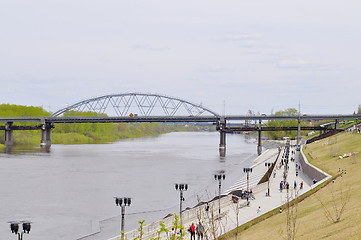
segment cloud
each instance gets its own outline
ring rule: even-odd
[[[242,42],[240,46],[244,48],[256,48],[259,44],[259,42],[254,40],[249,40]]]
[[[215,38],[212,40],[219,41],[231,41],[238,42],[240,43],[240,47],[247,48],[254,48],[258,46],[261,38],[262,38],[262,35],[257,33],[245,33],[247,32],[241,33],[237,32],[227,33],[224,37]]]
[[[156,52],[165,51],[169,49],[168,47],[153,47],[148,44],[135,44],[131,46],[133,47],[131,48],[138,50],[154,51]]]
[[[294,69],[307,68],[311,67],[312,65],[313,64],[302,59],[285,59],[287,60],[282,60],[277,63],[276,68]]]
[[[204,68],[198,69],[198,72],[207,73],[219,73],[234,72],[235,70],[231,68],[219,67],[212,67],[208,68]]]
[[[262,35],[257,33],[229,33],[231,34],[227,34],[224,39],[226,40],[237,41],[242,41],[257,40],[261,39]]]
[[[342,71],[344,67],[339,65],[330,64],[318,63],[308,61],[301,59],[283,59],[285,60],[281,60],[277,63],[276,64],[275,68],[282,69],[306,70],[309,71],[330,72],[338,72]]]

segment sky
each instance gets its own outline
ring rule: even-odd
[[[220,114],[245,115],[249,109],[266,114],[289,108],[300,108],[303,114],[352,114],[361,102],[361,0],[228,0],[224,1],[204,0],[185,0],[181,1],[159,0],[0,0],[0,103],[39,106],[53,112],[76,102],[102,95],[135,92],[160,94],[184,99],[207,107]]]

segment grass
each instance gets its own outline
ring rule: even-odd
[[[333,184],[331,179],[328,184],[321,186],[313,192],[309,192],[301,197],[306,198],[299,203],[298,207],[297,230],[296,239],[361,239],[361,228],[359,227],[361,222],[361,176],[360,172],[361,158],[361,134],[342,133],[332,137],[306,146],[305,152],[307,156],[311,155],[314,159],[308,159],[311,163],[332,175],[335,180]],[[287,239],[286,232],[286,217],[285,210],[280,214],[276,208],[274,211],[263,215],[259,218],[246,224],[241,226],[241,233],[237,239]],[[342,188],[344,192],[350,189],[350,196],[340,221],[336,223],[329,222],[325,216],[325,211],[320,202],[321,200],[331,213],[335,205],[340,207],[341,191]],[[356,157],[339,159],[338,155],[354,152],[359,152]],[[222,238],[224,239],[236,239],[230,234]],[[339,170],[346,170],[346,174],[341,175]],[[333,191],[334,199],[332,196]]]

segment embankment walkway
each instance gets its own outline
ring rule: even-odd
[[[221,212],[219,215],[219,204],[217,199],[208,203],[210,207],[207,212],[205,203],[193,208],[183,211],[183,223],[186,233],[184,239],[190,239],[190,234],[187,230],[193,222],[196,226],[200,220],[206,231],[209,240],[215,236],[219,236],[234,229],[239,226],[260,216],[263,214],[281,206],[287,202],[287,198],[294,197],[296,192],[301,195],[320,183],[320,179],[317,179],[318,183],[314,184],[313,180],[303,170],[303,165],[306,170],[308,162],[303,160],[305,158],[300,151],[296,151],[294,147],[290,147],[287,181],[289,184],[289,195],[286,189],[280,190],[280,182],[284,180],[284,175],[285,167],[281,163],[283,152],[278,155],[278,149],[270,149],[256,159],[252,167],[253,171],[250,173],[250,180],[252,175],[257,175],[251,179],[257,179],[249,183],[250,189],[252,189],[254,198],[250,198],[248,205],[246,199],[240,199],[235,203],[236,197],[229,193],[236,190],[247,190],[247,182],[246,175],[223,193],[225,193],[221,199]],[[163,222],[170,230],[175,217],[169,217],[159,221],[145,226],[144,231],[143,239],[148,239],[158,237],[157,231],[161,228],[159,222]],[[269,184],[270,190],[270,196],[266,196],[268,191],[268,182],[258,185],[256,184],[268,170],[265,166],[265,162],[276,162],[276,166],[270,178]],[[140,234],[138,230],[134,230],[125,234],[127,239],[133,239]],[[108,239],[109,240],[119,240],[120,236]],[[295,166],[299,166],[302,165],[301,169],[297,170]],[[301,182],[303,182],[303,188],[300,189]],[[165,235],[160,235],[163,239],[165,239]],[[299,173],[296,177],[296,171]],[[296,187],[293,186],[296,182]]]

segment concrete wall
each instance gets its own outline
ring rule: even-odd
[[[331,177],[331,175],[330,175],[316,167],[309,163],[304,153],[303,154],[303,149],[301,146],[299,161],[301,165],[303,171],[309,178],[313,180],[313,179],[317,180],[317,185]]]

